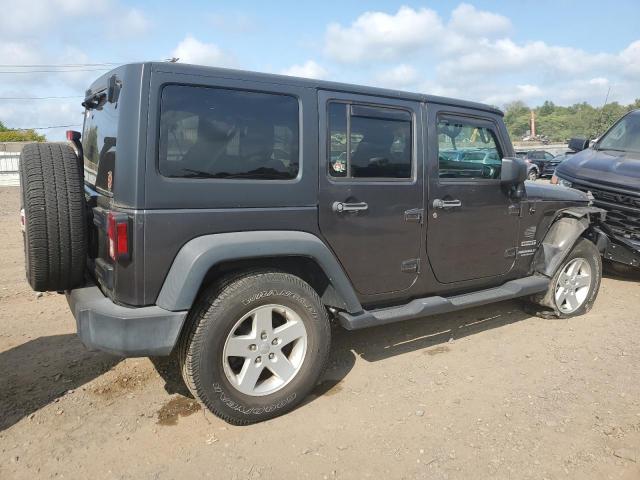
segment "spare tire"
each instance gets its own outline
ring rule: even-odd
[[[65,143],[33,143],[25,146],[22,151],[19,168],[23,209],[25,262],[27,280],[35,291],[60,291],[70,289],[82,285],[87,251],[87,221],[82,168],[78,158],[72,147]]]

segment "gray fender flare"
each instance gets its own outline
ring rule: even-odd
[[[548,230],[537,251],[534,260],[534,270],[547,276],[552,277],[583,233],[591,227],[592,221],[604,221],[606,211],[596,207],[586,206],[565,209],[560,211],[558,217]]]
[[[174,311],[188,310],[192,305],[206,275],[211,268],[223,262],[243,259],[294,256],[307,257],[315,260],[323,270],[339,299],[343,303],[342,308],[351,313],[358,313],[362,311],[362,307],[348,278],[332,252],[317,236],[306,232],[292,231],[250,231],[205,235],[191,240],[182,247],[174,260],[157,299],[156,305],[167,310]]]

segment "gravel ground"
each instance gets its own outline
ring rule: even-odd
[[[85,350],[74,333],[76,327],[63,297],[56,294],[35,295],[24,281],[22,244],[18,226],[18,189],[0,188],[0,386],[0,478],[216,478],[304,478],[599,479],[639,479],[640,473],[640,284],[638,280],[606,277],[594,308],[587,316],[568,320],[544,320],[526,315],[517,302],[505,302],[468,311],[356,332],[336,329],[330,367],[312,397],[296,411],[272,421],[247,427],[233,427],[214,417],[189,398],[174,366],[165,359],[123,359]]]

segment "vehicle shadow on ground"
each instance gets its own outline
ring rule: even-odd
[[[307,403],[324,394],[331,394],[335,388],[348,374],[353,367],[357,356],[369,362],[383,361],[391,357],[414,351],[430,349],[436,354],[447,352],[442,346],[452,341],[531,318],[531,315],[524,311],[521,303],[517,301],[507,301],[452,313],[428,317],[355,331],[347,331],[341,328],[334,328],[333,332],[331,358],[326,372]]]
[[[165,383],[164,388],[167,393],[171,395],[175,394],[179,394],[185,397],[194,398],[193,396],[184,382],[180,368],[177,354],[174,352],[171,356],[161,357],[149,357],[154,367]]]
[[[366,361],[373,362],[409,352],[429,348],[465,337],[520,321],[532,317],[522,309],[522,304],[516,301],[507,301],[442,315],[422,317],[414,320],[387,325],[354,332],[346,332],[335,340],[337,349],[349,349],[353,351]]]
[[[0,431],[5,430],[30,414],[51,403],[68,391],[78,388],[109,370],[122,359],[105,353],[90,352],[82,344],[76,334],[64,334],[37,338],[0,353]]]
[[[614,267],[609,264],[605,263],[603,266],[603,277],[626,282],[636,283],[640,282],[640,267],[630,267],[622,266],[618,267],[617,266],[618,270]]]

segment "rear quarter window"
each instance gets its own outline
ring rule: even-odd
[[[296,97],[285,95],[218,88],[176,85],[168,85],[163,88],[161,97],[159,170],[162,175],[168,177],[234,179],[286,180],[296,178],[299,170],[299,105]]]

